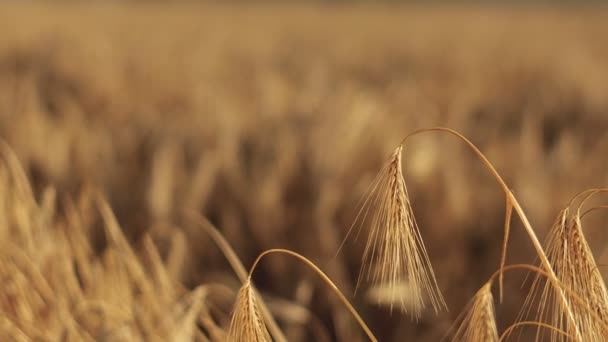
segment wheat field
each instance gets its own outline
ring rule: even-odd
[[[0,3],[0,341],[268,341],[337,341],[365,341],[372,334],[380,341],[497,341],[504,332],[507,341],[601,340],[608,330],[608,297],[603,278],[606,260],[604,190],[585,193],[569,203],[580,191],[608,187],[608,11],[603,6],[409,5],[196,4],[130,3],[49,3],[39,4]],[[483,154],[506,183],[504,188],[468,145],[447,131],[429,131],[403,139],[416,130],[441,126],[463,133]],[[506,261],[502,262],[505,225],[510,227]],[[251,270],[257,255],[271,249]],[[531,240],[532,234],[542,243],[541,252]],[[522,223],[520,209],[531,224]],[[506,264],[504,275],[494,272]]]

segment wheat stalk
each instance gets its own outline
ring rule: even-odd
[[[267,255],[276,253],[294,257],[310,267],[328,286],[338,297],[353,316],[372,342],[377,342],[377,338],[373,334],[367,325],[343,294],[328,276],[311,261],[305,257],[295,252],[284,249],[271,249],[263,252],[257,257],[250,269],[248,278],[242,288],[248,287],[251,293],[251,278],[260,261]],[[254,310],[253,302],[247,297],[239,295],[234,312],[232,322],[235,322],[235,316],[240,318],[235,323],[231,323],[230,331],[235,333],[229,333],[229,337],[237,333],[242,334],[237,338],[243,338],[228,341],[266,341],[262,340],[246,339],[253,336],[257,338],[261,328],[254,331],[249,328],[244,330],[244,327],[248,327],[251,323],[245,324],[239,324],[239,322],[252,322],[260,317],[259,310]],[[244,305],[245,300],[250,302]],[[253,331],[257,334],[252,335]]]

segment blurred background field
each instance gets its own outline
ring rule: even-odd
[[[80,4],[0,4],[0,136],[20,160],[38,205],[24,195],[13,195],[22,185],[4,152],[0,176],[2,183],[1,272],[5,284],[27,284],[16,280],[14,248],[22,250],[26,261],[43,279],[48,297],[38,302],[7,285],[0,301],[2,336],[38,336],[44,340],[87,335],[96,340],[162,340],[174,335],[147,335],[163,317],[163,305],[176,303],[199,284],[222,284],[235,291],[240,284],[220,252],[202,230],[182,217],[185,209],[202,213],[221,230],[247,267],[265,248],[291,248],[312,259],[333,278],[382,341],[438,341],[474,293],[498,267],[504,215],[504,194],[476,158],[453,138],[432,133],[413,138],[405,148],[403,168],[415,211],[440,286],[450,310],[437,316],[428,311],[419,322],[369,303],[364,288],[353,297],[363,243],[348,243],[338,256],[334,256],[357,212],[357,203],[388,156],[406,134],[418,128],[446,126],[464,133],[487,155],[520,199],[541,239],[561,208],[580,190],[608,185],[608,11],[602,7],[443,5],[310,5]],[[364,338],[350,317],[312,273],[290,260],[274,256],[261,265],[254,279],[291,341],[323,340],[356,341]],[[140,299],[141,289],[104,268],[114,267],[107,257],[110,243],[88,201],[93,188],[103,194],[137,255],[146,255],[154,243],[168,271],[168,282],[152,291],[157,297]],[[197,341],[223,333],[234,297],[223,295],[195,297],[205,307],[194,313]],[[57,232],[75,230],[91,243],[87,261],[104,260],[96,284],[85,284],[82,263],[67,261],[67,271],[77,269],[75,296],[54,272],[55,260],[75,260],[79,243]],[[521,273],[507,278],[507,301],[496,307],[501,328],[513,320],[522,302]],[[532,248],[515,220],[509,262],[533,262]],[[98,311],[101,323],[85,324],[69,311],[92,297],[108,305]],[[606,263],[603,225],[587,231],[599,264]],[[154,273],[154,262],[142,256],[143,271]],[[143,323],[136,318],[142,311],[158,312]],[[93,296],[89,288],[116,287]],[[605,215],[599,212],[588,218],[591,224]],[[58,256],[68,244],[73,256]],[[124,314],[120,320],[109,314],[115,309]]]

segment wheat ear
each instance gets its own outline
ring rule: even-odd
[[[568,207],[561,211],[555,223],[552,227],[547,237],[545,246],[549,260],[553,265],[558,278],[565,288],[570,289],[583,299],[584,303],[574,302],[568,297],[570,307],[578,325],[574,327],[565,320],[563,314],[560,310],[554,310],[562,305],[547,283],[542,286],[537,275],[532,284],[531,289],[519,317],[529,316],[535,298],[539,298],[539,309],[536,315],[537,321],[548,321],[554,326],[572,335],[575,330],[579,331],[583,340],[601,340],[608,332],[605,327],[608,320],[608,292],[591,250],[584,236],[581,218],[581,207],[587,199],[597,191],[593,190],[586,193],[574,216],[570,216]],[[563,335],[551,330],[551,341],[558,341]],[[537,332],[537,339],[541,339],[544,332],[539,328]],[[588,308],[592,308],[592,314]],[[546,311],[553,308],[550,312]]]
[[[263,319],[257,302],[255,293],[250,279],[248,278],[239,291],[237,297],[228,333],[227,342],[270,342],[272,341]]]
[[[505,271],[521,268],[536,271],[544,275],[548,274],[535,266],[524,264],[517,264],[515,265],[503,266],[491,276],[485,284],[479,289],[475,295],[467,305],[464,311],[456,318],[455,322],[460,322],[453,335],[452,341],[481,341],[496,342],[500,340],[496,324],[494,305],[494,301],[491,289],[494,281],[498,277],[501,283]],[[454,325],[448,332],[453,331]]]
[[[453,341],[464,341],[462,342],[474,341],[497,342],[499,338],[496,324],[494,308],[494,301],[491,289],[491,283],[487,281],[478,291],[473,298],[459,328],[457,330],[454,335]]]
[[[467,306],[467,309],[456,318],[456,322],[461,322],[455,334],[454,341],[480,341],[480,339],[470,338],[466,338],[472,336],[491,336],[487,339],[481,339],[484,341],[496,341],[492,334],[492,316],[490,316],[490,310],[494,303],[489,301],[491,293],[491,287],[498,278],[507,271],[524,269],[535,273],[540,277],[549,278],[551,274],[540,268],[532,265],[524,264],[505,265],[502,270],[498,270],[492,275]],[[525,326],[536,326],[543,329],[549,330],[559,336],[567,337],[576,341],[583,341],[568,332],[553,325],[538,321],[521,321],[519,320],[507,328],[500,336],[497,340],[502,341],[511,334],[514,329]],[[589,305],[587,301],[573,290],[558,282],[559,289],[562,289],[571,301],[589,314],[589,316],[597,320],[603,331],[608,332],[608,322],[604,322],[593,306]]]
[[[436,312],[447,307],[438,287],[429,258],[424,245],[410,202],[402,171],[401,160],[402,146],[398,146],[395,150],[374,181],[361,208],[351,228],[370,222],[369,234],[363,255],[362,265],[357,282],[358,289],[363,280],[370,281],[376,286],[386,287],[388,291],[388,301],[392,310],[394,303],[398,303],[401,311],[410,313],[417,319],[425,306],[424,295],[428,295],[431,303]],[[415,295],[406,302],[402,289],[404,283]]]

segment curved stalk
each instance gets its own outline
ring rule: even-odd
[[[509,239],[510,233],[510,225],[512,216],[513,206],[511,202],[507,196],[506,201],[506,205],[504,226],[504,230],[503,245],[501,255],[501,259],[499,269],[503,270],[505,266]],[[499,299],[502,304],[503,298],[503,293],[504,285],[503,287],[504,279],[503,272],[500,272],[499,285]]]
[[[514,210],[519,216],[528,235],[536,251],[543,266],[549,274],[548,278],[559,294],[560,301],[566,311],[568,320],[575,330],[577,339],[582,340],[579,329],[567,299],[562,288],[559,285],[559,281],[543,249],[541,244],[521,206],[503,179],[485,155],[468,139],[460,133],[452,129],[441,127],[435,127],[417,130],[409,134],[402,140],[401,145],[404,145],[408,138],[421,133],[436,131],[448,133],[460,139],[477,155],[499,184],[505,193]],[[506,250],[503,254],[506,255]],[[501,265],[504,263],[501,260]],[[502,273],[502,269],[499,271]]]
[[[329,277],[317,266],[307,258],[295,252],[284,249],[270,249],[261,253],[256,259],[252,265],[249,272],[248,279],[251,281],[252,275],[262,258],[270,254],[276,253],[290,255],[303,262],[319,275],[322,279],[334,292],[354,317],[371,341],[376,342],[378,341],[367,325],[347,299]]]
[[[581,208],[583,207],[586,201],[596,194],[601,193],[607,193],[608,189],[606,188],[600,188],[596,189],[592,189],[585,193],[585,195],[579,204],[577,208],[577,215],[580,217]]]
[[[608,205],[598,205],[600,206],[595,206],[588,209],[580,215],[581,220],[588,214],[594,211],[601,209],[608,209]]]
[[[570,208],[579,198],[583,197],[587,197],[587,195],[596,191],[598,189],[593,188],[591,189],[587,189],[577,194],[573,197],[571,199],[568,204],[566,208]]]

